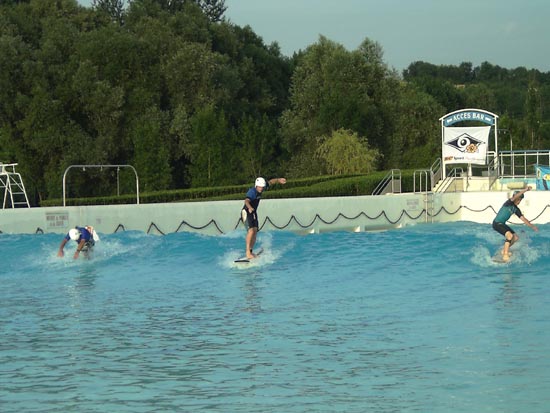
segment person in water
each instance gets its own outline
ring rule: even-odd
[[[255,185],[248,190],[241,213],[241,218],[247,230],[246,241],[246,258],[251,259],[257,257],[253,252],[253,250],[256,240],[259,225],[258,220],[257,211],[261,198],[262,193],[275,183],[283,184],[287,183],[285,178],[275,178],[267,180],[262,177],[258,177],[255,181]]]
[[[524,193],[531,190],[531,185],[519,191],[515,191],[512,197],[504,203],[498,212],[492,224],[493,229],[503,235],[505,239],[502,255],[504,261],[508,261],[510,258],[510,247],[520,239],[515,232],[507,224],[508,219],[514,214],[526,224],[535,231],[539,229],[529,221],[522,213],[518,206],[524,197]]]
[[[58,257],[64,257],[64,247],[71,239],[77,243],[77,247],[73,257],[74,259],[78,258],[81,252],[85,255],[86,258],[89,258],[89,254],[91,253],[96,241],[100,239],[92,226],[79,227],[77,225],[76,227],[69,230],[69,231],[63,239],[60,245],[58,252]]]

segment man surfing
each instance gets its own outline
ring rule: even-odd
[[[246,258],[251,259],[257,257],[253,252],[259,226],[257,214],[257,210],[260,202],[262,193],[275,183],[283,184],[287,183],[285,178],[275,178],[267,180],[262,177],[258,177],[255,181],[255,185],[248,190],[241,213],[241,218],[247,230],[246,241]]]
[[[86,258],[88,258],[96,242],[100,239],[92,226],[78,227],[77,225],[76,227],[69,230],[69,231],[63,239],[60,245],[57,256],[62,258],[64,255],[64,248],[68,241],[72,240],[77,243],[77,247],[73,257],[74,259],[78,258],[81,252],[83,253]]]
[[[501,234],[505,237],[504,246],[502,252],[502,259],[506,262],[510,260],[510,247],[520,239],[515,232],[507,225],[507,222],[513,213],[526,224],[535,231],[539,231],[537,227],[531,223],[528,219],[524,217],[518,206],[524,197],[524,193],[531,190],[531,185],[519,191],[515,191],[512,197],[504,203],[498,212],[492,224],[493,229]]]

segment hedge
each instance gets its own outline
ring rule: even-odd
[[[269,191],[265,193],[264,199],[273,198],[335,197],[340,196],[349,196],[370,195],[386,175],[386,170],[365,175],[337,176],[323,176],[288,180],[286,185],[273,185]],[[218,187],[210,187],[140,193],[140,203],[154,203],[230,200],[244,199],[246,192],[252,184]],[[136,203],[136,194],[126,194],[125,195],[115,196],[80,198],[74,198],[66,199],[66,206],[129,204]],[[413,171],[402,171],[402,192],[413,192]],[[44,207],[49,206],[62,206],[62,199],[41,200],[40,205]]]

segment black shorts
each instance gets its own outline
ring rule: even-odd
[[[89,241],[86,241],[81,250],[83,252],[88,252],[92,250],[96,242],[90,239]]]
[[[242,209],[241,214],[241,218],[247,230],[251,228],[258,228],[259,226],[258,220],[257,216],[256,211],[249,213],[246,209]]]
[[[498,232],[504,236],[505,236],[506,232],[510,231],[513,235],[515,233],[507,224],[493,221],[492,225],[493,229]]]

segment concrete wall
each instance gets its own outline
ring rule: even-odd
[[[172,232],[191,231],[214,235],[231,232],[241,225],[239,219],[243,201],[219,201],[215,202],[191,202],[151,204],[68,207],[58,207],[0,210],[0,231],[4,233],[40,233],[45,232],[64,233],[76,225],[93,225],[99,233],[112,233],[124,230],[134,230],[157,234],[164,234]],[[414,222],[425,222],[424,196],[420,194],[396,194],[398,195],[327,198],[279,199],[265,199],[261,202],[258,215],[263,230],[284,230],[303,233],[339,230],[358,231],[397,227]]]
[[[491,223],[496,213],[512,191],[482,192],[439,193],[420,193],[392,194],[378,196],[371,196],[287,199],[263,199],[259,209],[259,219],[263,230],[283,230],[301,233],[314,233],[339,230],[348,231],[364,231],[397,228],[407,225],[436,222],[467,221]],[[213,235],[227,233],[241,227],[239,219],[243,201],[219,201],[215,202],[190,202],[155,204],[68,207],[28,208],[0,210],[0,233],[64,233],[76,225],[93,225],[99,233],[107,234],[127,230],[135,230],[153,234],[164,234],[173,232],[190,231]],[[520,205],[527,218],[538,224],[550,222],[550,191],[530,191]],[[522,222],[514,218],[511,222],[518,223]]]
[[[494,192],[470,192],[461,194],[461,202],[462,206],[461,213],[461,220],[485,223],[491,223],[500,207],[508,198],[512,196],[513,191]],[[531,191],[526,193],[525,197],[522,201],[519,206],[525,217],[535,224],[544,224],[550,222],[550,191]],[[509,221],[515,224],[523,224],[515,215]]]

